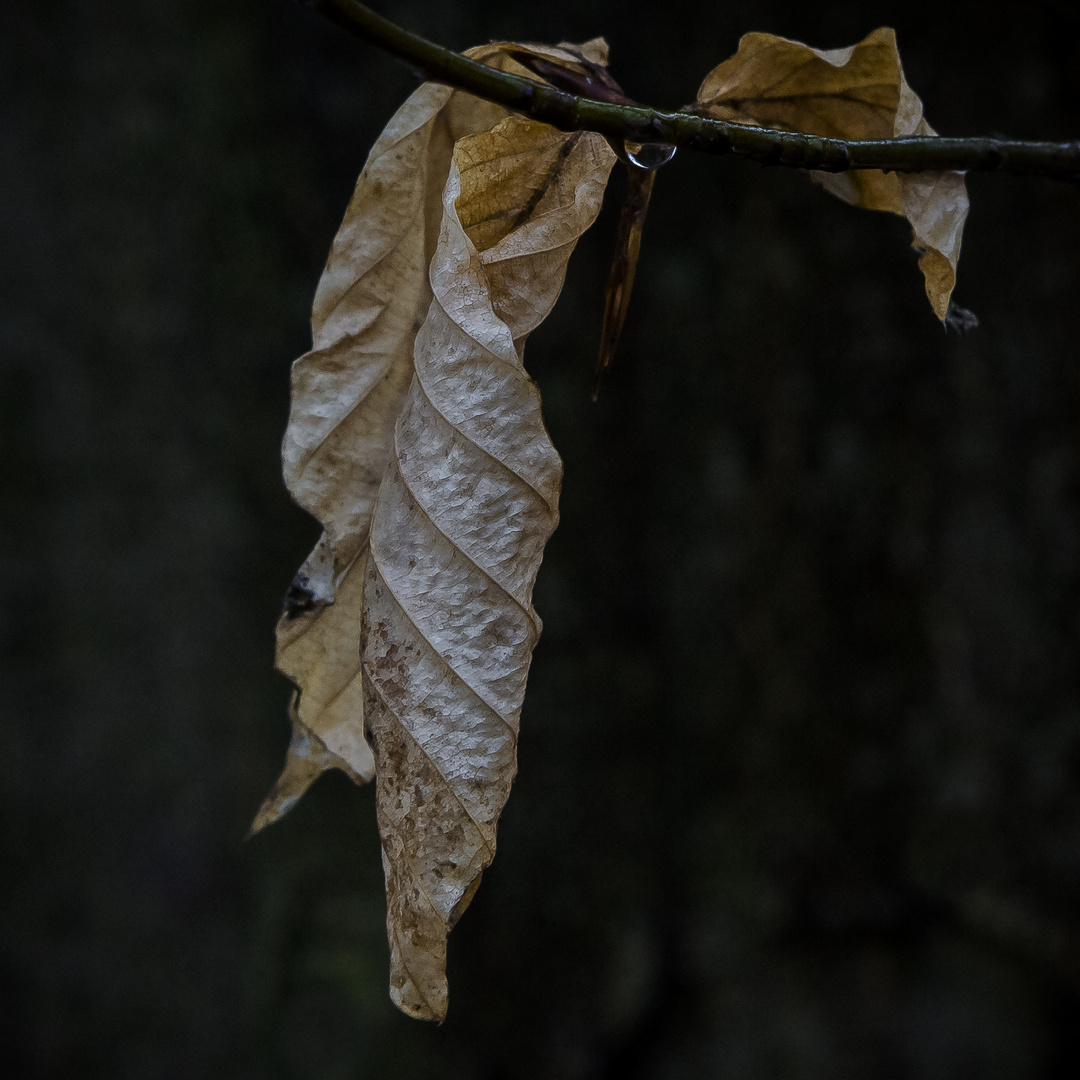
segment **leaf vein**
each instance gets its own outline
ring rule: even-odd
[[[410,611],[406,608],[383,572],[377,549],[373,543],[371,547],[371,559],[390,595],[399,609],[442,665],[467,689],[474,695],[479,702],[487,708],[504,723],[511,732],[516,734],[513,727],[503,714],[481,694],[461,673],[456,670],[449,660],[435,645]]]
[[[477,830],[487,854],[493,858],[494,850],[492,840],[488,839],[487,830],[474,817],[439,766],[415,734],[391,705],[375,678],[369,672],[369,680],[373,689],[383,703],[386,713],[392,717],[405,735],[410,739],[420,753],[428,762],[441,780],[444,788],[458,805],[464,815]],[[425,895],[434,910],[439,910],[425,890]],[[422,883],[417,879],[419,887],[423,888]],[[400,833],[400,829],[395,825],[395,831]]]

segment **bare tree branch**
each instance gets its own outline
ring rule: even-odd
[[[912,172],[943,170],[1007,172],[1080,182],[1080,139],[1064,144],[993,138],[908,137],[883,140],[850,141],[748,126],[702,117],[686,111],[666,112],[644,107],[608,103],[570,94],[535,81],[495,70],[409,32],[355,0],[306,0],[308,5],[360,37],[380,47],[434,81],[446,83],[565,131],[594,130],[613,139],[667,144],[714,154],[735,154],[760,163],[836,172],[859,169]]]

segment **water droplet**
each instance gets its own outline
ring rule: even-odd
[[[651,171],[657,169],[671,160],[675,156],[676,146],[660,143],[639,143],[628,140],[623,143],[627,156],[632,164]]]

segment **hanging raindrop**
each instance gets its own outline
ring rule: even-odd
[[[667,163],[674,157],[677,148],[673,145],[660,143],[641,143],[625,140],[624,147],[628,158],[632,164],[651,171],[655,170]]]

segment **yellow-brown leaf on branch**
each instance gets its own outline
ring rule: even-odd
[[[563,284],[567,260],[579,237],[596,217],[615,154],[599,134],[562,132],[520,117],[510,117],[490,131],[458,142],[444,196],[440,241],[430,270],[434,299],[415,344],[415,375],[396,426],[393,457],[383,482],[373,520],[364,607],[362,667],[366,724],[376,764],[376,800],[386,877],[392,997],[406,1013],[441,1020],[446,1012],[446,935],[469,901],[495,850],[496,824],[515,773],[518,723],[532,651],[541,629],[530,598],[545,544],[557,522],[562,465],[543,425],[538,391],[521,364],[525,338],[548,314]]]
[[[876,139],[936,134],[923,117],[922,102],[906,83],[892,28],[878,28],[857,45],[842,49],[818,50],[801,43],[761,32],[744,35],[736,54],[709,73],[699,89],[697,111],[721,120],[845,139]],[[857,206],[905,215],[911,224],[930,303],[939,319],[945,319],[955,279],[968,200],[963,174],[957,172],[885,173],[880,171],[860,170],[842,173],[813,173],[814,178],[832,193]]]

